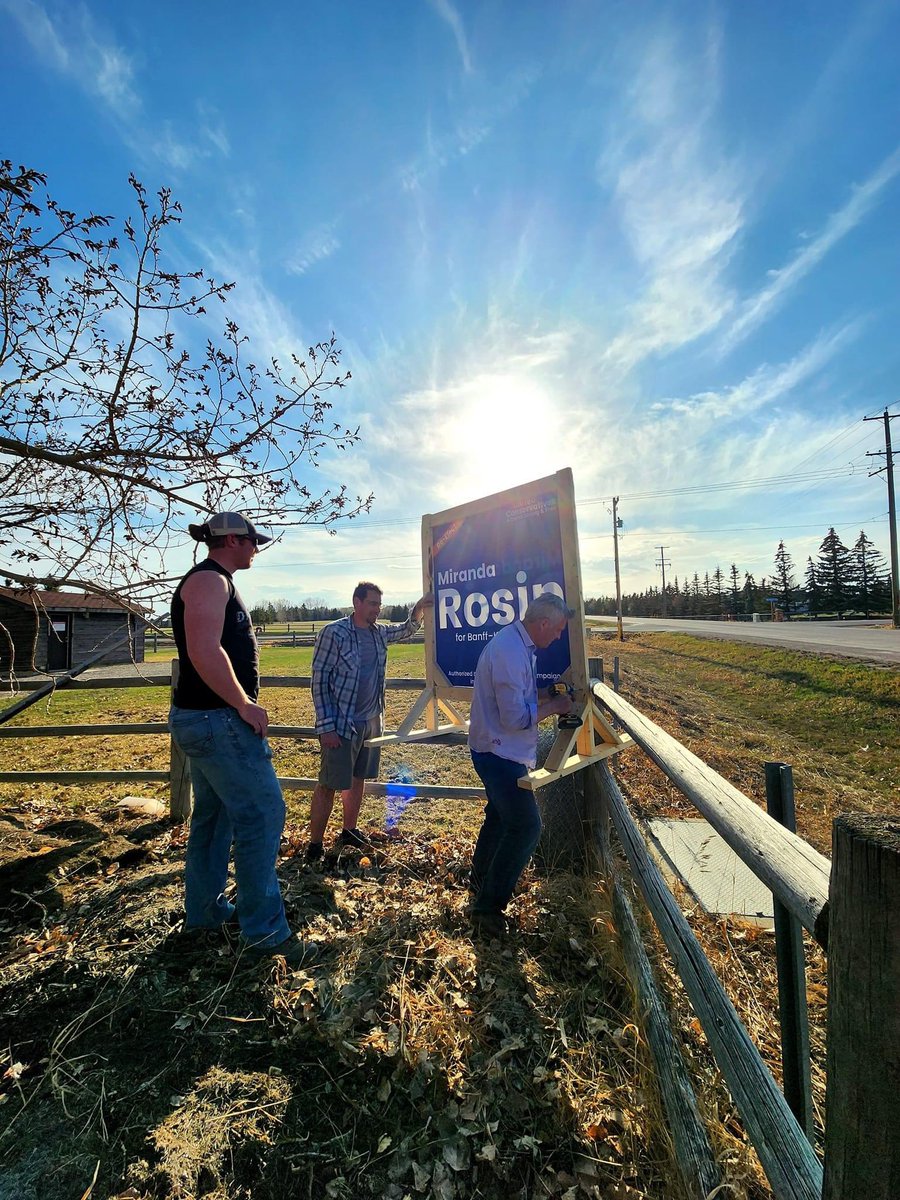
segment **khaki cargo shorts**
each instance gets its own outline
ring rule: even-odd
[[[332,749],[322,747],[318,783],[329,789],[341,792],[350,788],[353,778],[371,779],[377,778],[380,767],[380,747],[368,747],[364,745],[366,739],[378,737],[383,733],[383,713],[379,713],[360,726],[355,726],[353,737],[349,739],[342,737],[340,746]]]

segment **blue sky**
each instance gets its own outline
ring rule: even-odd
[[[768,576],[781,538],[801,570],[831,524],[850,545],[861,528],[888,555],[887,488],[865,452],[883,449],[882,424],[861,419],[897,406],[900,371],[900,89],[897,79],[900,3],[690,3],[401,0],[246,3],[1,0],[3,156],[47,172],[53,194],[70,207],[125,215],[131,170],[151,189],[170,185],[185,211],[172,251],[182,267],[202,266],[238,283],[228,307],[262,358],[337,334],[354,381],[339,399],[338,419],[362,428],[363,441],[351,454],[323,460],[320,479],[377,495],[371,513],[329,535],[313,527],[289,533],[239,581],[249,602],[284,596],[345,603],[359,577],[379,581],[389,602],[414,599],[420,591],[420,516],[570,466],[574,471],[585,594],[614,592],[609,497],[620,495],[622,584],[627,592],[660,583],[659,546],[679,580],[721,566]],[[186,549],[165,564],[173,574],[189,561]]]

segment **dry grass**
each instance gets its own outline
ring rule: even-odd
[[[614,655],[620,658],[621,692],[631,703],[761,805],[765,804],[764,762],[779,761],[791,765],[794,776],[798,832],[824,854],[830,854],[832,818],[846,811],[896,813],[900,808],[900,750],[896,733],[900,714],[900,672],[813,655],[691,638],[676,633],[630,636],[623,642],[593,638],[593,652],[604,655],[607,673]],[[644,756],[628,754],[621,761],[632,799],[653,815],[691,811],[691,806],[674,792]]]

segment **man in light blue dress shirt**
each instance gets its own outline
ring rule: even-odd
[[[565,695],[553,698],[539,697],[536,680],[536,653],[558,639],[574,613],[558,595],[544,592],[531,602],[522,619],[503,628],[486,644],[476,666],[468,741],[473,763],[487,794],[485,816],[473,854],[471,888],[474,894],[472,921],[475,933],[490,937],[502,935],[506,928],[504,910],[540,837],[541,823],[533,792],[519,787],[517,781],[535,766],[539,722],[547,716],[570,713],[573,702]]]

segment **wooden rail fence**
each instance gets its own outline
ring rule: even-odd
[[[190,816],[191,792],[189,764],[169,734],[167,723],[161,722],[51,726],[0,726],[0,739],[69,737],[74,736],[165,736],[169,738],[169,765],[168,770],[0,771],[0,783],[49,783],[70,785],[125,782],[168,783],[170,794],[170,817],[184,821]],[[152,673],[148,670],[139,675],[73,678],[66,685],[71,690],[90,690],[129,687],[172,687],[172,674]],[[416,784],[416,795],[426,798],[484,798],[484,789],[438,784]],[[266,690],[277,688],[310,689],[312,678],[301,676],[263,676],[260,683]],[[270,725],[268,733],[269,738],[316,738],[315,727]],[[386,689],[421,693],[423,680],[397,677],[385,680]],[[313,790],[317,779],[280,776],[279,783],[286,790]],[[387,796],[395,785],[388,781],[366,781],[366,795]],[[438,738],[421,738],[418,743],[461,744],[465,736],[442,736]],[[27,681],[20,690],[36,689],[45,686],[43,682]]]

